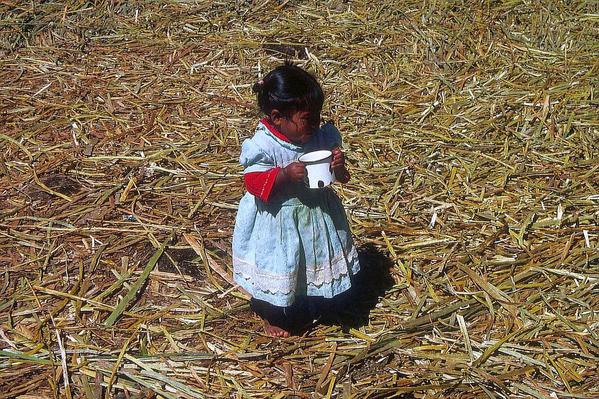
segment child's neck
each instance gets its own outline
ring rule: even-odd
[[[262,118],[261,123],[266,126],[267,129],[276,137],[286,142],[291,143],[292,143],[292,141],[274,125],[268,116],[264,116],[266,117]]]

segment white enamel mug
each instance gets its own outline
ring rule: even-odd
[[[335,175],[331,168],[332,152],[327,150],[319,150],[302,155],[298,160],[305,165],[306,170],[307,184],[309,188],[316,189],[326,187],[333,183],[335,180]]]

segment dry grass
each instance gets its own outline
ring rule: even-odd
[[[74,1],[52,2],[4,0],[0,8],[0,397],[220,397],[589,398],[599,395],[598,385],[599,143],[597,103],[598,9],[594,2],[458,1],[294,1]],[[251,135],[259,117],[250,89],[253,81],[288,57],[318,74],[328,96],[324,115],[343,132],[354,180],[340,189],[368,272],[337,321],[323,324],[301,336],[281,341],[265,337],[244,296],[228,283],[232,221],[243,190],[237,158],[242,140]]]

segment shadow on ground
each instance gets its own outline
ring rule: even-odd
[[[297,298],[296,303],[284,311],[265,302],[253,299],[251,307],[254,312],[273,323],[291,331],[295,334],[301,335],[314,326],[313,320],[317,320],[316,324],[337,325],[346,331],[368,325],[371,310],[375,308],[380,299],[395,283],[390,271],[394,263],[387,255],[373,245],[369,244],[358,248],[359,259],[361,268],[360,272],[352,278],[352,287],[347,291],[331,299],[319,297],[303,297]],[[170,259],[162,255],[158,263],[159,270],[174,273],[180,272],[197,278],[201,278],[193,259],[198,256],[190,249],[185,250],[169,250]],[[177,262],[176,267],[172,261]]]
[[[332,325],[339,325],[346,331],[352,328],[358,328],[368,324],[371,310],[374,309],[379,300],[395,283],[390,271],[393,266],[392,260],[385,254],[373,245],[369,244],[358,249],[361,270],[352,280],[352,288],[332,299],[316,298],[310,305],[311,310],[319,319],[319,324]]]
[[[251,304],[252,310],[262,318],[267,320],[272,324],[281,327],[295,335],[302,335],[317,324],[332,325],[339,325],[345,332],[352,328],[358,328],[368,324],[371,310],[374,309],[381,297],[395,284],[390,272],[393,262],[383,253],[372,245],[367,245],[358,249],[361,270],[352,280],[352,287],[347,291],[331,299],[320,297],[297,297],[295,302],[292,306],[285,308],[277,307],[260,300],[252,299]]]

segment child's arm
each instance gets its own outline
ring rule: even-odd
[[[244,183],[248,192],[266,202],[269,202],[271,196],[284,185],[290,182],[302,182],[305,176],[305,166],[299,162],[295,162],[284,168],[276,167],[264,172],[252,172],[244,175]]]
[[[290,182],[297,183],[302,182],[306,176],[305,165],[300,162],[294,162],[281,169],[277,175],[273,188],[273,191],[280,189],[280,187]]]
[[[333,157],[331,162],[331,166],[335,174],[336,180],[342,183],[347,183],[350,179],[350,174],[346,167],[345,162],[345,157],[342,151],[338,147],[334,147],[332,151]]]
[[[276,181],[276,177],[281,169],[279,168],[273,168],[269,170],[261,172],[252,172],[244,174],[244,183],[247,191],[263,201],[268,202],[274,187]]]

